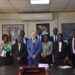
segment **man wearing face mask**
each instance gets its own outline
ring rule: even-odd
[[[36,32],[33,31],[31,34],[31,39],[29,39],[27,45],[28,57],[28,64],[31,65],[38,65],[40,57],[41,45],[40,41],[37,39],[36,38]]]

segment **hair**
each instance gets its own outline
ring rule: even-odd
[[[21,33],[20,35],[19,33],[18,37],[22,37]]]
[[[43,35],[49,37],[49,35],[47,34]]]
[[[58,29],[57,28],[53,28],[53,30],[56,29],[58,33]]]
[[[58,36],[61,35],[63,38],[63,34],[61,33],[59,33]]]
[[[47,37],[49,41],[49,36],[50,35],[46,34],[43,36],[47,36]]]
[[[2,35],[2,40],[4,40],[4,36],[5,38],[6,36],[8,41],[8,36],[9,35],[6,34]]]
[[[21,30],[20,33],[21,35],[23,31],[24,35],[25,35],[25,34],[24,30]]]
[[[41,31],[41,28],[36,29],[39,30]]]
[[[32,30],[31,35],[32,33],[33,32],[37,33],[35,32],[37,31],[33,31]]]

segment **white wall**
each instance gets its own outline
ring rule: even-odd
[[[61,24],[64,23],[75,23],[75,12],[60,12],[62,13],[58,13],[58,27],[60,33],[62,30]]]
[[[24,24],[24,28],[26,35],[26,37],[30,37],[30,34],[32,31],[36,31],[36,24],[45,23],[49,23],[50,25],[50,35],[54,34],[52,32],[52,31],[54,27],[57,27],[59,32],[63,31],[62,30],[61,25],[63,23],[75,23],[75,12],[61,12],[57,13],[52,13],[54,14],[53,18],[54,16],[53,20],[49,21],[21,21],[21,15],[19,14],[0,14],[0,41],[2,37],[2,25],[5,24]],[[12,19],[12,20],[11,21],[11,19]]]

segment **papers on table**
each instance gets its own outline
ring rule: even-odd
[[[69,66],[65,65],[66,66],[58,66],[58,68],[63,69],[68,69],[73,67]]]
[[[23,67],[19,67],[19,69],[23,69]]]
[[[6,51],[3,50],[0,56],[2,57],[6,57]]]
[[[38,64],[38,67],[45,67],[43,68],[48,69],[49,67],[49,65],[47,64]]]

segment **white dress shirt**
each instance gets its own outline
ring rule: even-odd
[[[72,46],[73,54],[75,54],[74,43],[75,38],[73,38],[72,41]]]
[[[62,50],[62,42],[59,42],[59,52],[63,51]]]
[[[20,52],[21,47],[21,43],[18,43],[18,46]]]
[[[38,38],[41,42],[41,37],[42,39],[41,35],[37,35]]]

